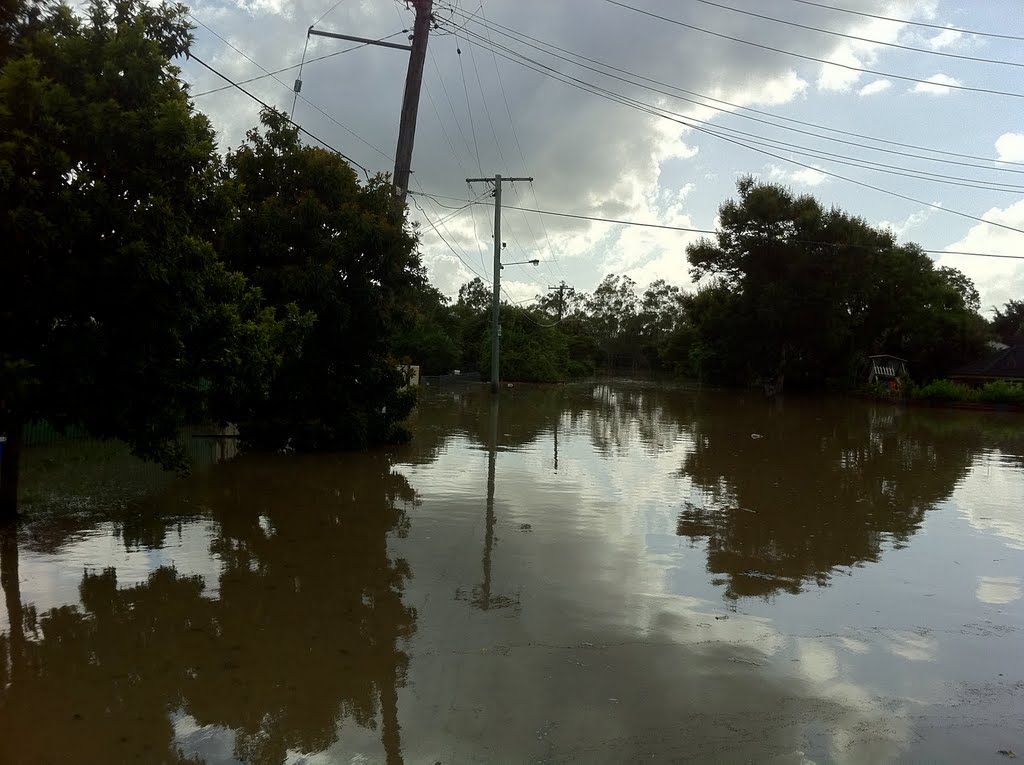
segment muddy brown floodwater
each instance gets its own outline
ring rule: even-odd
[[[497,406],[483,389],[424,390],[411,445],[378,453],[322,456],[245,456],[198,471],[190,479],[155,481],[125,514],[95,480],[70,481],[74,514],[38,518],[2,538],[4,617],[0,639],[0,763],[39,763],[337,763],[916,762],[997,762],[1024,749],[1024,421],[1020,415],[907,410],[840,399],[763,398],[626,382],[505,390]],[[63,490],[31,465],[55,462],[29,450],[26,492],[54,500]],[[81,455],[74,471],[112,470]]]

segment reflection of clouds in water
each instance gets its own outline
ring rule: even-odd
[[[828,730],[831,735],[831,758],[837,762],[876,762],[890,760],[904,750],[909,742],[912,727],[903,709],[884,708],[881,700],[873,695],[865,688],[843,679],[843,669],[838,652],[820,640],[796,637],[797,670],[801,677],[814,691],[816,697],[837,707],[839,711],[835,719],[829,720]]]
[[[911,661],[921,662],[926,661],[934,661],[938,650],[938,644],[936,640],[925,635],[903,632],[884,631],[883,636],[889,641],[885,647],[892,654]]]
[[[654,683],[645,673],[665,673],[655,657],[672,646],[692,652],[691,661],[703,664],[705,676],[719,678],[720,695],[733,691],[752,695],[768,688],[765,703],[789,708],[775,730],[795,752],[800,746],[799,736],[807,718],[821,722],[828,737],[831,762],[869,762],[889,759],[908,748],[911,724],[873,691],[850,681],[849,653],[868,653],[868,642],[842,638],[817,639],[797,638],[784,632],[770,618],[723,612],[721,604],[683,592],[674,593],[668,571],[681,563],[670,549],[651,555],[646,534],[671,530],[671,503],[665,501],[680,484],[673,468],[689,448],[688,439],[680,439],[669,449],[651,456],[638,449],[617,454],[614,463],[603,458],[584,427],[563,429],[561,468],[556,484],[523,469],[536,446],[499,454],[497,484],[499,526],[529,519],[535,531],[528,548],[516,549],[518,537],[506,538],[499,558],[528,560],[533,575],[548,583],[562,581],[565,570],[589,570],[586,579],[569,578],[573,586],[560,593],[571,601],[570,608],[594,615],[595,650],[610,651],[618,661],[629,661],[630,649],[639,651],[633,683]],[[399,465],[421,496],[441,504],[480,493],[480,476],[466,467],[466,449],[472,446],[456,436],[428,470]],[[731,702],[714,695],[702,701],[702,713],[727,718],[735,711]],[[893,654],[917,660],[926,649],[908,638],[894,641]],[[612,711],[599,730],[635,730],[638,721],[617,719]],[[598,626],[603,618],[620,630],[614,644],[602,645]],[[544,624],[545,640],[554,644],[566,640],[556,625]],[[557,487],[558,513],[543,513]],[[635,649],[621,648],[618,640],[639,635]],[[790,680],[777,687],[771,679],[781,668]],[[733,721],[753,737],[758,726],[753,720],[749,727]],[[692,682],[683,670],[671,684]],[[474,699],[477,688],[465,688],[465,698]],[[659,522],[661,511],[667,512],[664,529]],[[529,582],[519,582],[527,594],[532,590]],[[545,539],[549,544],[536,548],[537,539]],[[510,677],[497,682],[515,686]],[[530,676],[530,670],[520,666],[519,673]],[[663,474],[663,483],[651,478]],[[790,664],[790,655],[801,660]]]
[[[866,642],[846,637],[841,637],[838,641],[839,645],[850,652],[858,654],[866,654],[870,651],[870,647]]]
[[[52,608],[79,604],[83,571],[95,573],[107,568],[116,568],[120,590],[145,582],[151,573],[162,566],[172,566],[181,577],[201,576],[205,582],[204,597],[218,597],[219,579],[222,566],[219,558],[211,554],[209,541],[216,532],[214,521],[191,521],[166,535],[161,548],[125,544],[116,524],[107,522],[76,536],[53,553],[36,551],[24,545],[19,553],[19,574],[22,601],[33,605],[38,613],[44,613]],[[6,631],[8,627],[6,609],[0,616],[0,630]]]
[[[1019,470],[1010,469],[1010,463],[1000,451],[980,455],[975,461],[969,474],[958,483],[952,498],[972,527],[980,531],[992,532],[1000,536],[1014,549],[1024,550],[1024,504],[1021,500],[1020,491],[1021,476]]]
[[[1012,603],[1022,597],[1021,578],[1012,576],[997,577],[993,576],[979,577],[976,595],[980,602],[993,605],[1002,605]]]

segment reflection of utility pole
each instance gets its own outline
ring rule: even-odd
[[[410,0],[415,8],[416,16],[413,30],[412,45],[408,46],[330,32],[321,32],[310,27],[307,34],[359,42],[370,45],[409,50],[410,54],[401,113],[393,181],[397,198],[404,203],[408,191],[420,93],[432,12],[433,0]],[[301,80],[296,80],[295,91],[301,90]]]
[[[11,679],[20,674],[24,664],[25,639],[23,610],[20,591],[17,531],[13,525],[0,531],[0,582],[4,595],[9,627],[9,655]]]
[[[489,610],[491,603],[491,560],[494,536],[495,517],[494,504],[496,469],[496,455],[498,408],[498,400],[494,398],[491,402],[490,421],[490,432],[488,452],[488,467],[485,541],[483,557],[483,576],[482,591],[479,605],[484,610]]]
[[[518,177],[503,178],[499,173],[492,178],[466,178],[467,183],[482,182],[494,184],[494,205],[495,209],[494,226],[494,252],[492,306],[491,391],[495,394],[499,393],[500,364],[499,360],[500,346],[500,272],[502,268],[500,257],[502,248],[501,237],[501,193],[503,180],[513,182],[519,181],[532,182],[534,178]],[[540,260],[531,260],[526,262],[534,265],[538,264]]]
[[[558,428],[561,415],[560,411],[554,425],[554,469],[557,474],[558,468]]]

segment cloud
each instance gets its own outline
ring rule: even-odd
[[[959,86],[961,83],[956,79],[948,75],[939,73],[927,78],[927,82],[921,82],[916,84],[910,91],[916,93],[932,95],[947,95],[951,90],[949,86]]]
[[[942,255],[937,258],[939,265],[957,267],[973,280],[979,292],[983,309],[1000,306],[1011,299],[1019,299],[1024,293],[1024,260],[1004,259],[950,255]],[[965,236],[944,249],[961,251],[991,253],[1000,255],[1017,256],[1024,254],[1021,246],[1024,236],[1020,233],[982,223],[978,223],[969,229]],[[982,215],[984,220],[1000,223],[1018,228],[1024,228],[1024,198],[1005,208],[992,208]]]
[[[927,46],[933,50],[939,50],[953,46],[962,41],[964,37],[964,33],[952,27],[949,27],[927,40]]]
[[[814,188],[821,185],[829,180],[829,176],[814,167],[795,169],[788,169],[769,164],[766,168],[766,175],[770,181]]]
[[[892,87],[892,81],[885,79],[878,79],[862,87],[858,92],[858,96],[868,96],[878,94],[888,90]]]
[[[814,79],[822,89],[852,87],[860,73],[809,64],[767,51],[680,32],[679,28],[606,4],[596,14],[589,0],[522,0],[517,3],[488,3],[459,36],[431,31],[413,159],[413,189],[467,200],[466,176],[535,175],[535,187],[521,184],[507,195],[505,204],[606,217],[667,222],[690,221],[709,228],[715,202],[732,192],[728,182],[735,171],[748,171],[761,162],[750,151],[618,102],[619,96],[723,126],[736,107],[716,101],[710,109],[646,87],[652,80],[681,86],[741,106],[761,108],[811,101]],[[350,47],[337,40],[312,37],[305,55],[302,94],[295,107],[295,120],[373,172],[391,172],[408,55],[365,46],[324,60],[312,60]],[[269,71],[291,66],[302,60],[308,25],[375,38],[395,35],[402,42],[413,15],[401,3],[322,0],[196,0],[194,14]],[[620,226],[508,210],[504,218],[510,250],[543,260],[534,275],[539,283],[565,281],[589,291],[613,265],[629,263],[643,277],[663,274],[687,284],[681,235],[627,235]],[[727,12],[706,23],[718,32],[817,57],[871,64],[880,46],[821,36]],[[409,217],[421,223],[423,261],[436,285],[451,296],[472,273],[427,224],[453,212],[421,200],[424,213],[413,207]],[[196,98],[196,106],[210,116],[222,148],[237,146],[257,120],[260,107],[235,90]],[[440,232],[471,268],[484,273],[490,247],[490,208],[483,208],[448,219]],[[633,83],[610,79],[507,38],[497,25],[517,30],[650,79]],[[238,81],[263,75],[263,71],[201,27],[196,32],[195,54]],[[907,34],[905,25],[845,15],[830,21],[832,29],[887,41]],[[488,37],[567,75],[618,94],[604,98],[523,66],[521,60],[489,49]],[[291,113],[295,70],[246,84],[257,97]],[[889,0],[886,11],[908,18],[929,18],[936,0]],[[681,20],[702,23],[699,11],[671,0],[649,0],[645,8]],[[224,83],[187,60],[182,71],[196,93]],[[820,185],[825,177],[815,170],[795,170],[785,181],[805,188]],[[877,13],[880,0],[846,0],[848,8]],[[702,182],[701,195],[679,200],[673,195],[693,181]],[[642,44],[623,46],[626,38],[641,40]]]
[[[903,238],[911,231],[916,228],[929,219],[934,211],[934,208],[926,208],[911,214],[901,222],[894,222],[885,220],[878,223],[878,228],[889,229],[899,239]]]
[[[999,160],[1010,162],[1024,162],[1024,133],[1005,133],[996,140],[995,146]]]

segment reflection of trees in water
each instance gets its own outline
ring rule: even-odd
[[[205,597],[202,579],[180,577],[172,568],[159,568],[143,584],[118,590],[115,570],[85,575],[81,584],[82,608],[56,608],[39,617],[39,639],[25,642],[18,653],[10,639],[4,646],[10,668],[0,695],[0,761],[187,762],[176,748],[169,712],[180,709],[202,725],[225,726],[235,733],[235,756],[247,763],[283,763],[288,751],[318,752],[336,743],[340,721],[347,718],[379,733],[388,763],[401,761],[396,691],[404,684],[408,661],[398,643],[415,631],[415,612],[402,603],[402,592],[410,573],[407,563],[388,556],[387,536],[407,523],[400,504],[413,500],[412,490],[383,457],[367,455],[325,458],[249,459],[218,469],[201,494],[221,532],[212,543],[224,564],[216,599]]]
[[[693,450],[685,459],[681,472],[697,489],[679,517],[678,534],[707,540],[708,571],[721,575],[727,598],[770,595],[779,591],[798,592],[808,580],[824,586],[832,570],[877,560],[886,541],[899,548],[920,528],[925,512],[950,496],[957,481],[966,474],[981,443],[982,432],[941,436],[928,426],[928,418],[889,409],[872,409],[855,402],[794,401],[775,411],[766,403],[703,412],[693,421]]]
[[[681,415],[692,411],[694,392],[655,385],[654,384],[613,383],[586,383],[558,386],[519,386],[501,393],[502,408],[498,430],[499,450],[518,449],[555,433],[586,432],[598,452],[605,455],[622,454],[638,446],[653,452],[671,448],[689,420]],[[485,446],[489,443],[489,392],[482,387],[430,392],[422,398],[415,416],[415,437],[407,452],[398,455],[402,461],[428,461],[435,458],[449,437],[462,434],[478,445]]]
[[[651,454],[671,449],[684,430],[685,419],[679,416],[692,405],[694,392],[649,385],[600,384],[593,387],[589,421],[591,442],[601,455],[621,455],[638,445]]]

